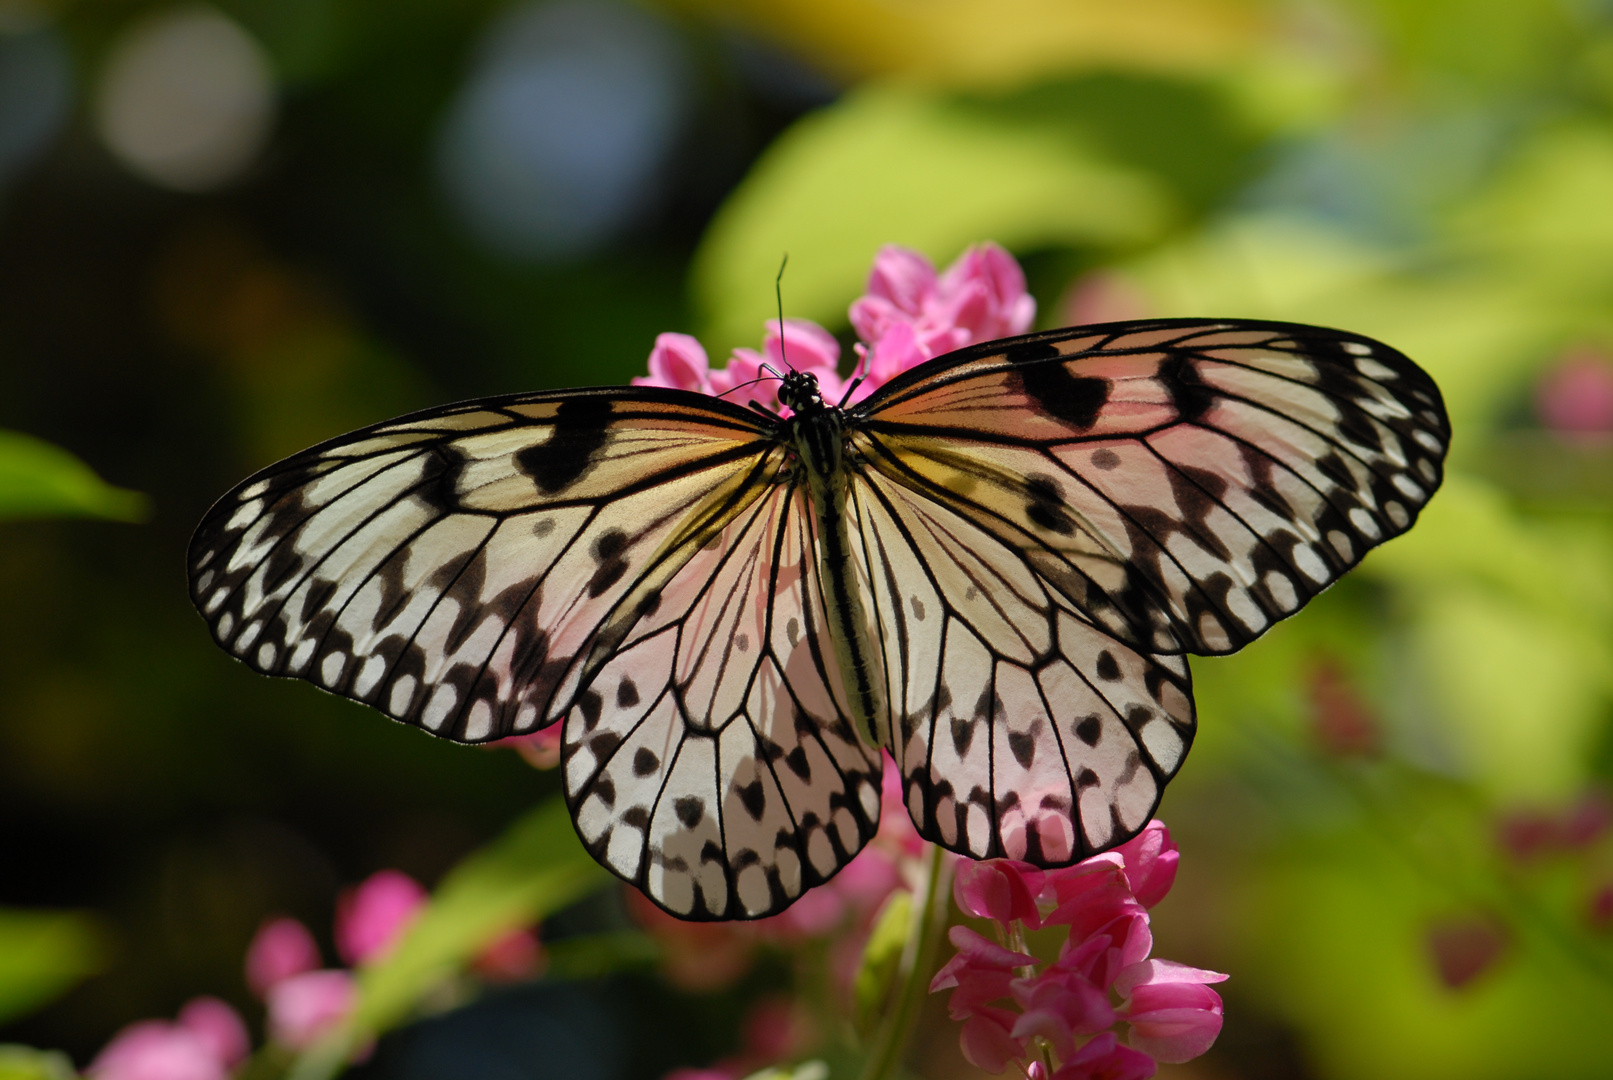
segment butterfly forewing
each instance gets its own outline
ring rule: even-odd
[[[1011,546],[1031,552],[1044,578],[1103,627],[1146,652],[1226,653],[1241,647],[1328,585],[1376,544],[1407,529],[1439,483],[1449,430],[1437,390],[1425,374],[1391,348],[1355,335],[1288,324],[1162,321],[1056,331],[978,346],[941,358],[894,381],[854,411],[869,465],[950,504]]]
[[[251,478],[216,505],[197,530],[190,551],[192,594],[221,645],[264,673],[300,677],[446,737],[473,742],[534,730],[570,704],[551,701],[621,597],[689,552],[662,550],[712,499],[776,449],[744,412],[676,391],[625,391],[612,395],[528,395],[443,409],[367,429],[295,456]]]

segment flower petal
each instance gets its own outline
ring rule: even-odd
[[[678,388],[699,392],[711,392],[709,382],[709,361],[703,346],[693,337],[686,334],[667,332],[658,335],[648,360],[649,377],[636,377],[631,381],[636,385]]]
[[[355,965],[379,960],[389,952],[414,920],[428,899],[426,891],[409,876],[397,870],[382,870],[372,875],[354,889],[344,891],[338,899],[334,936],[338,952],[347,963]]]

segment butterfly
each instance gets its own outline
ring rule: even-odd
[[[422,411],[330,440],[258,472],[212,506],[188,549],[191,596],[221,646],[263,674],[301,678],[449,740],[475,744],[562,724],[563,787],[580,838],[602,864],[683,919],[756,918],[776,913],[842,868],[875,833],[881,808],[881,747],[896,761],[907,811],[923,837],[970,858],[1006,857],[1064,866],[1130,839],[1148,822],[1191,745],[1196,724],[1187,654],[1231,654],[1301,607],[1380,543],[1407,530],[1440,483],[1450,427],[1435,382],[1399,351],[1357,334],[1293,324],[1242,320],[1157,320],[1066,328],[980,344],[922,363],[846,408],[823,401],[810,373],[783,376],[782,413],[673,388],[619,387],[498,396]]]

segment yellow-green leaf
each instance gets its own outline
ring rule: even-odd
[[[787,312],[836,326],[845,324],[847,304],[862,291],[873,256],[884,243],[902,243],[941,261],[951,260],[972,242],[991,239],[1011,248],[1081,245],[1131,245],[1158,236],[1175,212],[1165,188],[1150,174],[1111,162],[1033,117],[1011,124],[911,88],[877,87],[850,94],[835,105],[803,120],[774,143],[723,207],[705,236],[692,270],[695,298],[706,323],[706,343],[719,361],[730,346],[756,343],[774,307],[774,279],[782,254],[791,256],[784,289]]]
[[[43,1051],[15,1044],[0,1044],[0,1080],[73,1080],[77,1076],[68,1057],[59,1051]]]
[[[109,485],[71,453],[42,440],[18,432],[0,431],[0,518],[32,518],[78,516],[98,517],[124,521],[141,521],[147,514],[147,500],[142,494]]]
[[[87,917],[69,912],[0,909],[0,1023],[18,1017],[49,1002],[100,968],[104,954],[102,935]]]
[[[889,896],[879,911],[865,948],[853,985],[855,1017],[858,1027],[867,1030],[876,1019],[889,994],[903,951],[912,928],[912,893],[898,889]]]

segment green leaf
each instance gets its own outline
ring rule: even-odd
[[[855,1019],[859,1029],[868,1030],[879,1015],[887,1000],[912,928],[912,893],[898,889],[890,895],[880,909],[866,945],[853,985]]]
[[[0,909],[0,1023],[19,1017],[51,1001],[100,968],[105,953],[102,935],[90,919],[75,913]]]
[[[106,484],[89,467],[68,452],[42,440],[20,433],[0,430],[0,518],[30,518],[76,516],[98,517],[130,522],[143,520],[148,512],[146,496]]]
[[[68,1057],[61,1052],[36,1050],[30,1047],[12,1044],[0,1044],[0,1080],[73,1080],[77,1076]]]
[[[774,279],[783,253],[790,254],[790,270],[783,285],[788,311],[834,326],[844,325],[847,305],[861,290],[877,248],[886,243],[906,244],[942,261],[952,258],[970,243],[990,239],[1012,248],[1079,245],[1131,245],[1157,237],[1175,212],[1164,187],[1148,173],[1114,163],[1071,137],[1057,121],[1028,116],[1016,122],[910,88],[878,87],[853,92],[834,105],[801,121],[774,143],[719,212],[696,255],[692,279],[696,302],[706,321],[706,343],[719,358],[731,345],[755,344],[774,307]]]
[[[427,907],[385,961],[359,971],[359,1001],[349,1021],[300,1057],[290,1073],[291,1080],[312,1080],[335,1075],[356,1050],[374,1036],[404,1021],[422,999],[454,977],[481,949],[501,935],[549,915],[610,881],[608,873],[581,847],[563,800],[555,797],[517,821],[505,834],[461,863],[440,884]]]

